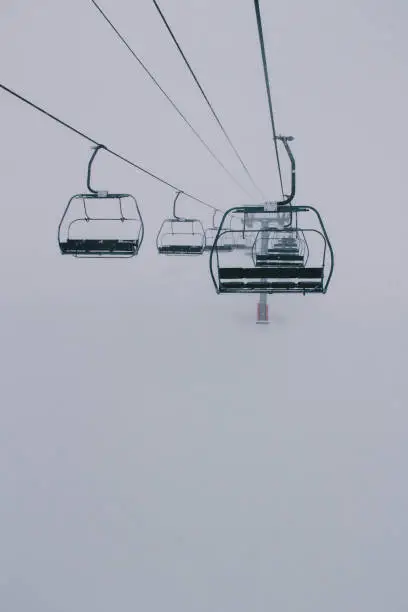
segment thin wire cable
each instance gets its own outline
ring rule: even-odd
[[[254,0],[257,24],[262,58],[267,95],[270,117],[272,128],[277,163],[282,195],[284,199],[284,191],[281,167],[278,147],[277,142],[277,137],[273,110],[271,93],[268,73],[268,69],[265,48],[263,33],[261,13],[260,12],[259,0]]]
[[[224,170],[237,186],[249,196],[251,197],[251,195],[243,185],[239,181],[228,169],[205,141],[173,100],[162,87],[156,78],[138,56],[105,13],[96,1],[97,0],[91,0],[92,4],[93,4],[121,41],[126,47],[142,68],[178,114],[188,126],[201,143],[220,166]]]
[[[117,158],[142,172],[161,183],[177,191],[179,191],[189,198],[207,207],[220,212],[224,212],[199,198],[187,192],[143,167],[111,149],[109,147],[105,147],[106,151]],[[83,132],[77,129],[21,95],[4,85],[0,83],[0,88],[17,98],[21,101],[65,127],[95,145],[99,145],[100,143]]]
[[[234,152],[244,170],[254,187],[263,198],[265,197],[262,191],[258,186],[252,176],[247,166],[244,162],[225,129],[220,119],[191,66],[187,58],[173,32],[171,27],[168,22],[157,1],[156,0],[152,0],[154,5],[162,20],[172,39],[185,63],[196,84],[208,106],[214,118]]]

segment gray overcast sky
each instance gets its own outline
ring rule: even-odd
[[[318,612],[406,612],[407,606],[407,395],[406,364],[408,295],[404,263],[407,221],[405,182],[407,127],[407,3],[402,0],[287,0],[279,2],[262,2],[278,131],[294,135],[299,184],[297,203],[315,204],[324,216],[337,256],[334,280],[327,296],[281,296],[270,299],[271,326],[254,326],[256,297],[216,296],[209,279],[207,259],[170,261],[155,254],[154,236],[163,217],[169,214],[173,193],[102,152],[95,168],[95,180],[102,188],[132,192],[141,202],[147,235],[139,257],[129,261],[79,261],[58,255],[56,228],[70,195],[84,190],[89,146],[6,94],[0,94],[2,204],[1,245],[2,251],[0,433],[0,609],[6,612],[105,612],[135,610],[146,612]],[[149,82],[88,0],[2,0],[0,7],[0,80],[114,149],[222,208],[248,200],[226,177]],[[270,200],[279,195],[251,0],[162,0],[161,4],[235,143]],[[149,0],[101,0],[102,6],[197,127],[236,173],[242,172],[210,118]],[[186,203],[186,213],[207,214],[198,205]]]

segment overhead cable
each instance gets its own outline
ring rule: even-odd
[[[262,24],[262,20],[260,11],[259,0],[254,0],[256,17],[260,44],[263,67],[265,80],[268,104],[273,136],[280,183],[283,199],[284,197],[284,191],[281,167],[277,139],[273,109],[268,70]]]
[[[223,212],[219,209],[211,205],[199,198],[164,179],[151,171],[132,161],[108,147],[104,147],[107,152],[124,162],[135,168],[159,182],[175,190],[181,192],[186,196],[209,208]],[[4,85],[0,83],[0,88],[56,122],[97,146],[101,142],[94,139],[85,133],[77,129],[26,98]]]
[[[162,20],[172,39],[185,63],[189,71],[201,93],[211,112],[214,118],[234,152],[244,170],[252,184],[261,196],[265,197],[253,178],[247,166],[244,162],[237,149],[234,145],[213,106],[203,88],[196,74],[192,68],[175,35],[164,14],[156,0],[152,0],[154,5]]]
[[[159,83],[157,79],[142,61],[106,14],[95,0],[90,0],[121,41],[126,47],[142,68],[178,114],[188,126],[201,143],[220,166],[224,170],[237,186],[249,196],[252,196],[240,182],[228,169],[205,141],[173,100],[167,93]]]

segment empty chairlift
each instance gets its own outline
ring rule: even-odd
[[[176,203],[179,197],[184,192],[178,191],[175,197],[173,205],[173,217],[164,220],[158,233],[156,241],[157,249],[160,254],[171,255],[200,255],[204,252],[206,242],[205,231],[202,223],[199,219],[178,217],[176,213]]]
[[[210,255],[210,273],[217,293],[326,293],[333,272],[334,258],[332,248],[321,218],[317,210],[311,207],[301,206],[281,208],[279,212],[287,212],[292,214],[311,213],[317,221],[310,225],[272,230],[268,225],[268,218],[272,224],[274,212],[265,207],[237,207],[226,212],[222,221]],[[252,265],[248,265],[248,259],[236,257],[237,253],[226,254],[216,248],[224,233],[238,230],[224,229],[227,218],[231,213],[249,213],[259,215],[263,220],[263,228],[245,229],[246,234],[254,233]]]
[[[142,217],[136,200],[132,195],[124,193],[110,193],[93,189],[91,185],[91,176],[92,164],[98,151],[107,148],[99,144],[95,148],[88,165],[87,184],[89,193],[74,195],[70,200],[65,210],[58,229],[58,239],[60,250],[63,255],[70,255],[80,258],[128,258],[137,255],[143,240],[144,228]]]
[[[302,266],[307,264],[308,256],[308,244],[303,232],[296,227],[291,229],[284,228],[284,230],[274,229],[271,231],[259,231],[254,242],[252,253],[253,261],[255,266],[279,266],[283,267],[296,266]]]
[[[206,229],[205,234],[205,251],[211,251],[216,236],[218,232],[218,227],[215,223],[215,218],[218,211],[214,210],[212,222],[212,226]],[[232,235],[227,234],[219,242],[218,246],[219,250],[230,251],[234,250],[235,244]]]
[[[326,293],[333,273],[334,263],[333,250],[320,214],[315,208],[308,206],[292,206],[296,188],[295,172],[295,161],[288,143],[293,138],[280,136],[291,162],[291,194],[285,197],[281,202],[267,203],[257,206],[238,207],[232,208],[224,214],[210,254],[210,274],[217,293],[221,294],[230,293]],[[217,247],[225,234],[232,232],[244,237],[247,244],[252,242],[252,257],[249,262],[238,250],[229,255]],[[241,230],[231,229],[230,219],[234,216],[241,216],[243,226]]]

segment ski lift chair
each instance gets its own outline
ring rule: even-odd
[[[143,240],[144,228],[142,217],[136,200],[132,195],[123,193],[110,193],[93,189],[91,185],[91,177],[92,165],[96,155],[100,149],[107,149],[102,145],[96,145],[88,165],[87,184],[89,193],[75,195],[69,200],[58,228],[58,241],[61,254],[66,255],[71,255],[78,258],[128,258],[137,255]]]
[[[219,228],[215,224],[215,218],[218,211],[214,209],[212,224],[205,232],[205,239],[206,243],[205,246],[205,251],[210,251],[213,245],[216,236]],[[219,250],[228,251],[232,251],[236,246],[235,242],[232,235],[226,234],[220,240],[218,246]]]
[[[303,293],[326,293],[333,273],[334,261],[333,250],[321,217],[315,208],[307,206],[289,206],[280,211],[294,214],[312,212],[317,218],[319,230],[312,227],[296,227],[273,230],[274,234],[278,234],[278,242],[284,237],[297,239],[299,235],[303,237],[307,234],[314,237],[313,265],[306,265],[309,255],[306,237],[301,252],[300,248],[268,248],[271,227],[248,229],[244,231],[254,234],[254,241],[252,265],[226,256],[217,247],[223,233],[237,230],[225,229],[225,221],[231,213],[267,213],[268,209],[260,211],[259,207],[237,207],[226,212],[223,218],[210,255],[210,274],[217,293]],[[256,253],[267,258],[263,260],[256,260]],[[263,241],[263,246],[261,254],[258,243]]]
[[[307,261],[307,243],[303,233],[300,233],[296,228],[289,231],[285,228],[285,230],[274,230],[271,232],[260,230],[256,237],[252,251],[252,257],[255,266],[276,266],[285,267],[306,265]]]
[[[186,218],[178,217],[176,213],[176,203],[179,197],[184,192],[178,191],[173,202],[173,217],[164,220],[157,235],[156,243],[159,254],[172,255],[200,255],[205,251],[206,240],[205,231],[201,221],[195,218]]]
[[[205,251],[210,251],[213,245],[216,236],[218,231],[218,228],[215,223],[215,218],[218,211],[214,210],[212,222],[212,226],[205,230]],[[233,242],[227,240],[221,240],[219,245],[219,249],[222,250],[231,251],[234,246]]]

